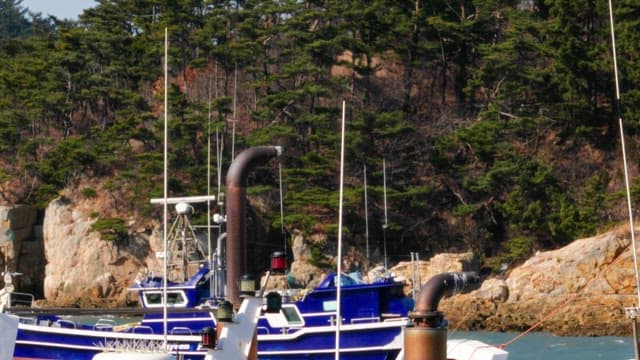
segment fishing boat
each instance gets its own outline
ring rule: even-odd
[[[92,324],[79,324],[64,316],[62,309],[40,309],[32,307],[33,296],[12,291],[2,306],[4,310],[20,316],[15,353],[15,359],[89,359],[112,344],[127,343],[151,348],[165,341],[169,351],[186,359],[203,359],[207,351],[202,344],[201,333],[234,318],[233,306],[237,307],[245,296],[262,298],[262,306],[256,328],[258,358],[263,359],[335,358],[338,340],[340,359],[403,359],[406,328],[423,328],[418,324],[429,324],[428,328],[446,332],[446,321],[423,320],[437,313],[437,303],[444,294],[458,289],[471,280],[467,274],[448,274],[446,280],[438,280],[430,295],[420,296],[423,306],[415,306],[403,291],[404,283],[384,276],[371,283],[366,283],[346,274],[329,274],[315,289],[298,293],[290,289],[266,291],[262,289],[246,289],[240,275],[246,271],[246,260],[242,260],[242,249],[246,247],[244,184],[249,169],[279,154],[281,150],[276,147],[249,148],[237,156],[229,170],[227,178],[227,213],[226,234],[219,237],[217,249],[225,248],[226,262],[211,265],[207,259],[217,259],[217,254],[209,257],[198,240],[188,219],[193,208],[183,199],[166,199],[162,201],[176,203],[176,217],[169,233],[169,251],[159,255],[167,257],[170,270],[166,279],[150,273],[139,277],[131,289],[138,293],[142,307],[136,310],[126,309],[126,313],[142,313],[141,321],[130,324],[118,325],[111,319],[100,319]],[[119,309],[74,309],[68,313],[104,315],[118,313]],[[271,268],[267,273],[282,271],[285,264],[282,258],[272,255]],[[486,357],[482,359],[506,359],[506,352],[495,349],[501,357]],[[338,294],[341,294],[341,312],[337,317]],[[452,288],[440,289],[443,282]],[[224,289],[224,298],[215,292]],[[166,308],[162,299],[166,291]],[[339,339],[335,334],[339,327]],[[219,283],[223,277],[226,283]]]

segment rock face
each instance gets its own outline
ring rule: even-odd
[[[147,239],[142,238],[140,234],[131,234],[128,244],[120,244],[100,239],[100,234],[89,229],[96,219],[90,217],[91,201],[87,200],[85,204],[75,203],[66,198],[58,198],[47,207],[43,225],[45,252],[47,260],[44,285],[44,295],[48,302],[61,306],[76,305],[84,306],[99,305],[121,305],[126,303],[129,295],[127,290],[136,276],[146,265],[145,261],[150,251]]]
[[[18,288],[40,296],[44,276],[44,264],[42,230],[37,224],[37,215],[36,210],[29,206],[23,205],[18,205],[11,207],[0,207],[0,265],[3,272],[5,268],[10,272],[17,272],[21,274],[13,279]]]
[[[265,286],[266,290],[273,289],[280,289],[289,287],[296,288],[312,288],[321,281],[325,274],[323,270],[316,266],[310,264],[311,253],[308,242],[300,231],[294,230],[292,234],[291,249],[293,260],[291,264],[289,273],[284,275],[272,274]],[[263,276],[260,283],[265,285],[265,280]]]
[[[516,330],[521,331],[535,325],[536,329],[548,331],[563,335],[629,335],[630,321],[625,319],[624,308],[635,305],[637,301],[632,253],[628,233],[613,231],[595,237],[578,240],[557,250],[538,253],[520,266],[512,270],[505,279],[491,279],[484,282],[480,289],[444,300],[441,305],[453,328],[462,329]]]
[[[428,260],[422,260],[415,262],[413,272],[411,266],[411,262],[400,262],[389,270],[397,277],[401,277],[411,282],[413,277],[417,283],[416,287],[421,283],[423,284],[435,275],[446,272],[478,271],[479,265],[471,252],[464,253],[445,253],[436,255]]]

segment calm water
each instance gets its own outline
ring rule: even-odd
[[[531,333],[511,344],[506,349],[509,353],[509,360],[532,360],[536,359],[553,360],[559,359],[566,360],[587,360],[596,359],[619,360],[633,359],[634,355],[631,337],[564,337],[556,336],[545,333]],[[492,344],[504,344],[518,335],[517,333],[460,332],[449,332],[449,339],[473,339],[482,341]]]

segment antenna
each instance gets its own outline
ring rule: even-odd
[[[384,260],[384,268],[386,273],[388,268],[387,247],[386,230],[388,226],[387,200],[386,179],[386,162],[383,157],[383,186],[384,208],[384,222],[382,227],[383,231],[383,238]]]
[[[168,208],[167,204],[168,192],[168,122],[168,30],[165,26],[164,57],[164,129],[163,170],[163,254],[164,252],[163,261],[163,301],[163,350],[168,352],[167,339],[168,326],[167,321],[167,250],[167,235]]]
[[[284,219],[283,196],[283,191],[282,168],[282,161],[279,161],[278,166],[279,164],[279,181],[280,213],[281,233],[283,237],[284,247],[283,246],[285,260],[286,262],[287,256],[287,249],[286,234],[284,228]]]
[[[235,63],[234,78],[234,88],[233,105],[233,109],[232,132],[232,139],[231,160],[233,161],[235,157],[235,141],[236,129],[237,115],[236,111],[237,105],[237,73],[238,71],[237,66],[237,62]]]
[[[340,170],[339,211],[338,234],[337,265],[337,277],[334,281],[336,284],[336,334],[335,343],[336,347],[335,356],[335,360],[339,360],[340,356],[339,352],[340,346],[340,326],[342,321],[341,312],[341,291],[342,257],[342,229],[343,207],[344,163],[345,125],[345,112],[346,104],[343,100],[342,122],[341,129],[341,147]]]
[[[208,106],[207,129],[207,196],[211,196],[211,124],[212,120],[211,99],[212,99],[211,92],[211,76],[209,76],[208,89]],[[211,202],[207,200],[207,264],[210,271],[215,271],[213,262],[212,249],[211,218],[212,218],[211,209]],[[214,293],[215,281],[210,279],[209,292],[210,296]]]
[[[363,172],[364,182],[364,201],[365,223],[365,234],[366,256],[366,269],[368,270],[370,266],[370,262],[369,241],[369,235],[368,212],[368,208],[367,185],[367,174],[366,165],[365,163]]]

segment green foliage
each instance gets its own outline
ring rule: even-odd
[[[363,217],[362,168],[367,165],[370,196],[368,217],[378,225],[384,215],[380,161],[387,159],[389,233],[398,252],[405,252],[409,243],[431,253],[449,246],[504,255],[509,262],[522,259],[531,249],[559,246],[579,236],[589,235],[620,217],[609,212],[623,202],[607,173],[615,174],[613,145],[616,132],[607,18],[604,3],[585,0],[513,1],[398,2],[382,1],[206,1],[105,1],[88,10],[76,21],[56,22],[27,14],[20,1],[0,1],[4,16],[0,23],[0,153],[1,195],[9,201],[32,203],[42,208],[65,187],[74,185],[82,177],[106,178],[106,191],[146,216],[153,213],[147,199],[162,195],[163,151],[163,29],[169,32],[169,193],[177,195],[202,194],[207,188],[208,143],[219,130],[221,179],[229,165],[230,140],[234,137],[236,153],[246,146],[270,144],[284,147],[285,227],[336,234],[342,100],[347,98],[345,210],[352,226],[346,231],[357,237]],[[624,110],[634,146],[640,129],[640,77],[638,29],[640,6],[632,0],[621,0],[616,6]],[[270,163],[252,177],[250,191],[262,196],[274,196],[275,165]],[[104,237],[115,239],[127,235],[118,219],[98,219]],[[83,197],[95,197],[95,191],[82,189]],[[321,249],[316,251],[317,263],[322,262]],[[635,181],[634,201],[640,192]]]
[[[511,263],[515,261],[521,261],[526,259],[532,254],[533,250],[534,238],[523,236],[515,237],[508,240],[505,245],[507,250],[506,258],[507,262]]]
[[[105,241],[111,241],[115,242],[122,241],[126,239],[128,235],[128,230],[126,224],[124,220],[119,218],[98,218],[91,226],[91,231],[95,231],[99,232],[102,240]]]
[[[317,267],[322,268],[327,268],[331,265],[327,261],[326,251],[322,246],[315,244],[311,244],[310,248],[310,252],[309,263]]]
[[[504,246],[505,250],[503,254],[489,259],[487,259],[487,264],[493,273],[498,274],[504,272],[503,265],[512,266],[527,259],[532,255],[536,241],[534,237],[526,236],[517,236],[506,241]]]
[[[27,35],[30,31],[31,25],[27,18],[27,10],[21,4],[23,0],[0,0],[0,13],[2,13],[2,17],[0,17],[0,43],[13,38]]]
[[[81,191],[81,193],[84,197],[89,198],[95,198],[97,197],[97,193],[95,189],[89,188],[83,188]]]
[[[85,170],[87,166],[91,165],[95,159],[90,144],[80,137],[72,137],[58,143],[48,154],[46,158],[39,162],[38,169],[44,181],[59,186],[67,185],[67,181]]]
[[[471,215],[477,211],[477,206],[473,204],[463,204],[456,206],[453,210],[453,215],[454,215],[461,218]]]

